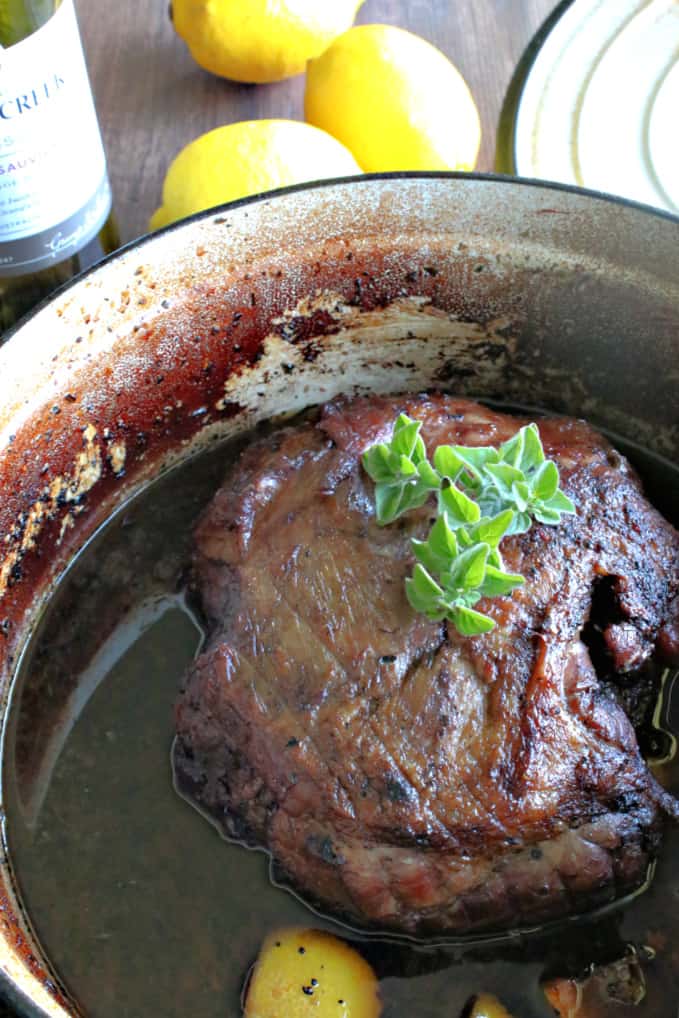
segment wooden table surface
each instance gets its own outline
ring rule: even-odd
[[[183,146],[201,134],[222,124],[246,119],[275,117],[303,119],[303,75],[273,85],[253,86],[236,84],[212,76],[196,65],[169,21],[167,0],[75,0],[107,153],[117,216],[123,242],[145,233],[149,217],[160,202],[162,182],[169,163]],[[391,23],[421,35],[444,51],[464,75],[480,110],[483,136],[477,169],[488,172],[494,168],[495,135],[501,103],[514,68],[531,37],[556,4],[556,0],[365,0],[356,21],[360,23]]]

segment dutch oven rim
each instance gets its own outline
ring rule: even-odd
[[[319,179],[256,193],[199,211],[155,231],[143,233],[122,245],[111,253],[68,280],[44,298],[0,337],[0,349],[9,342],[22,327],[49,304],[67,294],[71,288],[123,255],[135,250],[140,250],[151,240],[156,241],[159,236],[167,235],[192,223],[230,212],[243,206],[259,204],[273,198],[305,191],[319,190],[343,184],[391,180],[448,180],[486,182],[514,187],[529,187],[581,196],[649,214],[654,217],[679,225],[679,215],[656,207],[614,194],[555,181],[515,176],[506,173],[459,171],[430,171],[418,170],[368,173]]]

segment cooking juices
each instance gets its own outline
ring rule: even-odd
[[[639,1018],[675,1018],[679,987],[679,828],[668,824],[651,886],[625,905],[523,934],[419,942],[361,934],[310,910],[297,897],[270,881],[268,856],[225,841],[174,791],[170,766],[174,704],[184,671],[201,644],[202,628],[186,588],[193,521],[215,491],[238,447],[221,446],[166,475],[116,514],[74,562],[53,595],[24,654],[15,686],[5,749],[4,786],[10,856],[28,914],[59,978],[88,1017],[238,1018],[246,975],[267,933],[276,926],[295,925],[327,929],[350,940],[370,962],[381,981],[385,1018],[458,1018],[470,997],[481,990],[497,994],[516,1018],[548,1018],[554,1014],[539,985],[548,977],[585,974],[589,966],[631,957],[632,989],[609,977],[591,981],[577,1018],[635,1015]],[[642,748],[657,762],[658,777],[675,792],[679,789],[674,733],[679,733],[679,694],[672,696],[676,675],[664,673],[662,699],[639,731]],[[679,520],[679,471],[651,454],[622,446],[644,476],[649,497],[676,524]],[[622,1002],[626,993],[644,997],[637,1006]]]

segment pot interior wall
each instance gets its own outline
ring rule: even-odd
[[[287,415],[343,392],[389,392],[436,387],[513,406],[580,416],[679,465],[679,228],[675,222],[636,208],[581,194],[506,181],[425,177],[362,180],[297,191],[209,215],[134,247],[68,290],[21,328],[0,353],[0,673],[4,714],[18,654],[45,598],[70,559],[107,517],[157,474],[218,440],[246,433],[260,421]],[[30,726],[7,734],[4,766],[16,767],[27,798],[43,772],[54,738],[70,708],[79,671],[75,667],[59,681],[25,685],[21,692]],[[14,899],[11,873],[4,871],[6,897],[13,915],[0,956],[6,972],[51,1014],[64,1013],[39,960],[29,964],[16,939],[31,932]],[[679,493],[671,493],[670,511],[679,505]]]

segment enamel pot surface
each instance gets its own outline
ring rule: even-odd
[[[582,416],[679,464],[679,220],[600,195],[500,178],[423,174],[364,177],[289,190],[213,211],[134,244],[67,288],[22,325],[0,351],[0,709],[6,718],[14,669],[26,638],[66,564],[110,514],[152,478],[217,439],[240,433],[273,416],[290,414],[344,392],[390,392],[436,387],[508,404]],[[0,875],[0,969],[20,1012],[55,1016],[77,1013],[58,986],[20,908],[6,857]],[[74,680],[64,676],[64,689],[49,697],[36,697],[33,753],[37,760]],[[22,765],[14,750],[11,726],[5,725],[3,769]]]

